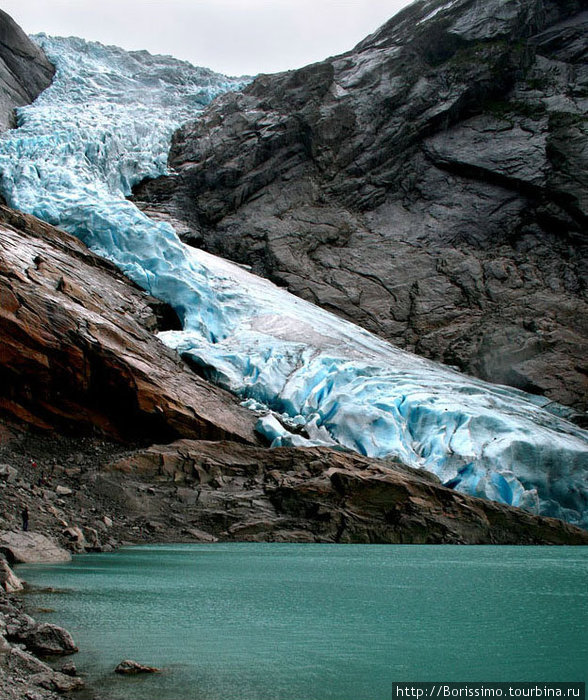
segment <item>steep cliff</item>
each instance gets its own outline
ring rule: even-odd
[[[0,9],[0,131],[15,126],[16,122],[14,111],[16,107],[28,104],[34,100],[40,92],[50,85],[54,72],[54,68],[48,60],[41,49],[29,39],[23,31],[5,12]]]
[[[189,228],[184,237],[192,243],[244,263],[293,292],[362,325],[398,345],[489,380],[510,384],[583,410],[587,407],[585,351],[588,310],[586,295],[586,225],[588,214],[587,86],[586,41],[588,14],[575,0],[421,0],[411,5],[348,53],[294,72],[260,77],[240,94],[223,95],[198,121],[177,131],[169,160],[174,174],[137,186],[134,196],[148,211],[180,218]]]
[[[158,328],[177,327],[178,321],[171,310],[142,292],[111,265],[95,255],[73,236],[33,218],[0,206],[0,416],[37,428],[79,434],[95,434],[133,441],[163,440],[189,436],[210,439],[229,438],[256,443],[253,431],[255,415],[239,406],[232,396],[200,379],[153,335]]]

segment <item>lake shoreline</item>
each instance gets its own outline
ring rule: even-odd
[[[360,457],[341,454],[342,465],[353,459],[365,470],[354,473],[340,469],[336,475],[340,493],[333,489],[334,477],[325,481],[317,466],[323,453],[282,449],[260,451],[233,443],[231,456],[236,468],[220,463],[222,443],[195,443],[210,466],[206,484],[195,482],[192,473],[157,466],[160,462],[178,465],[177,453],[165,451],[167,446],[146,449],[140,445],[122,445],[92,437],[79,438],[28,433],[0,421],[0,463],[8,467],[0,478],[1,513],[0,532],[21,532],[23,509],[28,509],[28,531],[49,536],[70,553],[111,552],[124,545],[256,541],[307,543],[350,542],[340,535],[344,530],[359,543],[491,543],[495,534],[497,544],[539,544],[545,539],[558,544],[588,544],[588,533],[550,518],[537,518],[512,508],[474,499],[438,486],[431,475],[381,468],[372,482],[363,480],[369,469]],[[388,531],[378,524],[385,521],[384,513],[366,511],[373,523],[353,534],[353,510],[358,486],[392,488],[385,479],[395,479],[403,495],[406,511],[395,512],[398,522]],[[7,612],[21,617],[33,611],[27,608],[26,595],[3,593],[0,603]],[[432,520],[429,511],[421,510],[423,494],[431,499],[443,497]],[[268,521],[268,504],[284,509],[277,520]],[[455,504],[474,515],[471,522],[462,523]],[[34,689],[40,699],[59,697],[53,691]],[[7,695],[8,700],[23,700],[31,690],[28,685],[21,695]],[[311,483],[312,470],[317,470],[315,491],[307,491],[306,483]],[[291,522],[277,530],[267,529],[269,522]],[[185,464],[197,456],[182,447]],[[241,490],[231,491],[232,482],[243,480]],[[296,520],[286,509],[302,509]],[[489,516],[498,519],[495,531],[488,521]],[[302,462],[288,467],[295,453]],[[268,460],[275,464],[272,472],[263,461]],[[7,669],[0,664],[0,682]],[[364,495],[358,507],[367,507]],[[258,507],[264,516],[254,518]],[[309,493],[312,501],[299,500]]]
[[[25,566],[19,573],[37,587],[26,605],[57,612],[39,617],[62,624],[78,636],[80,667],[88,672],[88,681],[110,700],[177,700],[181,698],[228,697],[238,677],[241,700],[276,700],[371,697],[382,698],[389,696],[388,682],[403,672],[409,680],[422,681],[430,674],[451,681],[483,681],[487,671],[497,681],[548,681],[554,674],[575,682],[584,677],[585,615],[576,614],[585,599],[586,551],[568,547],[406,547],[390,545],[334,547],[302,544],[224,543],[155,545],[125,547],[115,552],[83,555],[71,564]],[[165,669],[161,677],[119,681],[111,672],[124,656]],[[506,600],[516,614],[505,617],[495,612]],[[64,596],[50,591],[52,586],[69,592]],[[537,618],[538,600],[546,614]],[[518,642],[517,656],[507,653]],[[474,628],[484,633],[471,638]]]

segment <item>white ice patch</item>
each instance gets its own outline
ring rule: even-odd
[[[422,19],[417,22],[417,25],[419,25],[429,21],[435,17],[440,13],[448,10],[462,0],[451,0],[451,1],[440,6],[435,9],[428,14]]]
[[[32,105],[19,111],[19,129],[4,135],[0,143],[3,192],[10,204],[73,232],[95,251],[115,262],[126,274],[152,294],[172,304],[182,320],[184,330],[159,334],[164,342],[202,367],[214,381],[236,393],[254,409],[266,407],[275,413],[260,417],[259,428],[274,445],[328,444],[342,446],[374,457],[397,456],[409,465],[430,470],[459,490],[588,525],[588,433],[544,410],[545,399],[477,380],[397,349],[373,335],[298,298],[235,265],[183,244],[169,225],[151,221],[124,198],[136,181],[165,172],[170,135],[181,122],[195,117],[204,103],[216,94],[238,86],[238,82],[166,57],[132,54],[75,39],[40,38],[40,42],[58,69],[54,84]]]

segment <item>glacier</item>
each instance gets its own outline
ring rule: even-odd
[[[184,330],[160,333],[161,340],[199,368],[206,377],[239,396],[244,405],[259,412],[258,429],[274,446],[328,445],[375,457],[396,457],[411,466],[435,472],[445,484],[466,493],[487,498],[588,527],[588,433],[559,416],[547,399],[478,380],[398,349],[378,337],[300,299],[229,262],[183,244],[169,224],[150,220],[126,198],[141,179],[166,173],[171,134],[182,123],[194,118],[214,96],[242,87],[249,79],[229,78],[169,57],[130,52],[74,38],[61,39],[40,35],[35,38],[58,69],[53,84],[33,104],[18,110],[18,128],[0,138],[1,190],[9,204],[75,234],[95,252],[113,261],[124,273],[150,293],[175,307]]]

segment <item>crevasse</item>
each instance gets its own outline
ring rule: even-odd
[[[19,110],[18,129],[5,135],[0,142],[0,162],[3,194],[11,205],[62,227],[81,238],[91,249],[115,262],[127,275],[151,293],[173,305],[183,322],[183,331],[160,333],[161,340],[204,368],[212,380],[242,397],[245,405],[264,412],[257,426],[275,445],[326,444],[344,447],[375,457],[394,456],[415,467],[427,469],[458,490],[588,526],[588,433],[544,409],[548,400],[470,378],[396,348],[373,335],[306,302],[228,262],[184,245],[169,224],[152,222],[125,198],[133,185],[145,177],[165,173],[170,136],[181,122],[194,118],[208,101],[225,90],[238,89],[243,83],[170,58],[123,50],[77,39],[55,39],[40,35],[37,39],[57,68],[54,84],[32,105]]]

